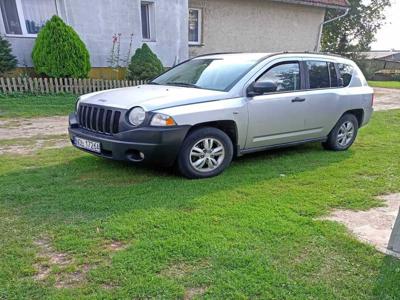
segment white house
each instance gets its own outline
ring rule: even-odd
[[[191,56],[210,52],[233,51],[249,51],[262,52],[292,50],[304,51],[314,49],[327,8],[344,9],[348,6],[347,0],[144,0],[0,0],[0,31],[11,43],[21,66],[31,66],[31,51],[38,31],[52,15],[58,15],[76,30],[88,47],[93,67],[107,67],[112,47],[112,37],[116,34],[121,36],[121,56],[127,56],[131,34],[133,51],[145,41],[160,58],[165,66],[170,66]]]

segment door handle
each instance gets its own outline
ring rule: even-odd
[[[292,98],[291,102],[303,102],[307,99],[303,98],[297,97],[293,99]]]

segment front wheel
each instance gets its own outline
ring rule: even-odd
[[[340,119],[330,133],[327,140],[322,146],[326,149],[336,151],[343,151],[348,149],[354,142],[356,138],[358,131],[358,127],[359,127],[357,118],[352,114],[344,114]]]
[[[227,134],[217,128],[209,127],[194,129],[185,139],[178,157],[178,167],[181,173],[186,177],[191,179],[206,178],[216,176],[223,172],[228,167],[232,160],[233,154],[233,146],[231,140]]]

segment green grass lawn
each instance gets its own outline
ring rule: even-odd
[[[389,88],[393,88],[400,89],[400,81],[368,81],[368,84],[373,87]]]
[[[67,115],[75,109],[75,104],[77,96],[68,94],[48,95],[8,95],[0,94],[0,118],[19,117],[41,117],[52,116]]]
[[[236,160],[224,174],[216,178],[193,181],[183,179],[170,170],[133,166],[101,159],[71,148],[44,150],[34,155],[17,156],[7,155],[0,156],[0,299],[175,299],[194,294],[201,298],[222,299],[400,299],[400,261],[383,255],[371,247],[356,240],[339,223],[317,220],[334,208],[366,209],[379,205],[375,196],[400,191],[400,111],[376,113],[369,125],[361,130],[357,142],[349,151],[337,153],[323,150],[318,143],[293,148],[248,155]],[[69,259],[53,262],[37,256],[44,251],[36,244],[38,240],[48,240],[46,251]],[[38,269],[49,271],[40,281],[34,278]],[[122,244],[120,251],[112,251],[111,242]]]

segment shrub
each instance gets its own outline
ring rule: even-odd
[[[13,69],[17,66],[17,60],[13,54],[12,53],[11,47],[10,43],[1,36],[0,37],[0,75],[5,75],[3,74]]]
[[[40,31],[36,39],[32,54],[33,64],[37,73],[46,75],[50,77],[66,77],[83,78],[87,76],[91,67],[89,53],[85,45],[73,28],[64,23],[62,19],[57,16],[53,16]]]
[[[149,80],[157,76],[163,72],[164,68],[161,62],[148,46],[145,42],[142,47],[137,49],[131,59],[131,61],[128,67],[127,78],[130,80]]]

